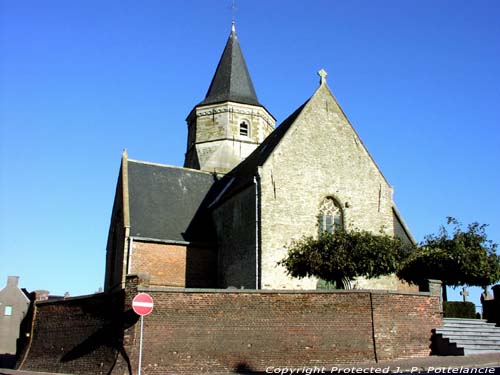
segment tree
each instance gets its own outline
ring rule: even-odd
[[[413,245],[405,244],[400,240],[384,234],[376,235],[366,231],[348,231],[338,228],[332,233],[322,232],[317,239],[311,236],[307,236],[293,243],[288,249],[288,256],[279,263],[285,267],[289,275],[300,278],[314,276],[329,282],[335,282],[338,286],[342,279],[352,280],[356,277],[361,276],[371,278],[394,273],[403,259],[407,258],[413,249]]]
[[[462,230],[462,224],[452,217],[447,217],[447,225],[453,227],[451,234],[446,227],[442,225],[437,235],[432,234],[425,237],[424,241],[416,252],[410,255],[397,273],[398,277],[408,282],[419,285],[427,279],[437,279],[443,281],[443,299],[446,300],[446,286],[456,287],[465,285],[485,287],[500,280],[500,258],[496,253],[497,244],[488,239],[485,230],[488,225],[475,222],[468,225],[466,230]]]

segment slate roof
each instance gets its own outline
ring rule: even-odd
[[[246,104],[262,106],[259,102],[243,56],[233,24],[232,30],[228,40],[205,98],[199,105],[213,104],[230,101]]]
[[[128,160],[128,177],[130,224],[130,236],[173,241],[208,243],[215,241],[215,235],[211,220],[205,208],[214,198],[212,193],[215,177],[210,174],[189,169],[160,165]]]

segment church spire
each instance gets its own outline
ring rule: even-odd
[[[274,129],[275,119],[259,102],[240,47],[233,20],[230,34],[205,98],[202,102],[195,106],[186,119],[188,126],[188,139],[184,167],[219,173],[227,173],[249,155]]]
[[[233,20],[230,35],[205,98],[199,105],[203,105],[212,104],[230,101],[245,104],[262,106],[259,102],[239,44],[235,29],[235,25]]]

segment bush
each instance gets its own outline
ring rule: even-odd
[[[292,242],[287,257],[278,263],[284,266],[290,276],[300,278],[314,276],[331,284],[335,283],[338,289],[346,280],[353,280],[359,276],[370,278],[393,274],[414,249],[413,245],[404,243],[400,240],[386,234],[375,234],[365,231],[352,230],[348,231],[337,227],[333,233],[321,232],[318,238],[307,236],[297,241]]]
[[[475,305],[471,302],[462,302],[455,301],[451,302],[443,302],[443,310],[445,318],[463,318],[474,319],[476,318]]]

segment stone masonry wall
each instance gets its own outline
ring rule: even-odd
[[[106,262],[105,283],[104,288],[106,292],[114,289],[121,289],[122,285],[125,239],[126,234],[123,219],[123,198],[122,181],[123,183],[122,169],[120,172],[116,188],[115,199],[113,206],[111,222],[108,234],[108,239],[106,249]]]
[[[193,125],[196,121],[195,137],[188,140],[196,143],[226,138],[240,140],[247,140],[256,143],[261,143],[274,129],[274,119],[262,107],[230,102],[227,103],[197,107],[193,115],[188,118],[188,122]],[[240,136],[239,131],[239,125],[242,121],[246,121],[250,125],[249,136]]]
[[[275,119],[262,107],[230,102],[205,106],[195,108],[188,117],[188,140],[186,156],[184,167],[226,173],[250,154],[274,129]],[[240,135],[240,124],[244,120],[249,126],[248,135]]]
[[[278,262],[286,256],[286,247],[290,245],[293,239],[298,239],[305,235],[317,235],[318,229],[317,224],[320,204],[325,197],[334,197],[342,207],[344,216],[344,225],[346,229],[361,229],[378,233],[381,229],[389,234],[394,235],[392,188],[387,182],[343,113],[326,85],[321,85],[259,171],[262,189],[262,285],[266,289],[298,288],[303,289],[314,289],[317,282],[313,279],[292,279],[286,275],[284,268],[276,266]]]
[[[255,185],[252,185],[243,191],[238,195],[237,199],[233,198],[225,202],[213,212],[214,217],[219,240],[219,267],[219,287],[224,288],[230,287],[255,289],[257,284],[256,275],[256,206]]]

